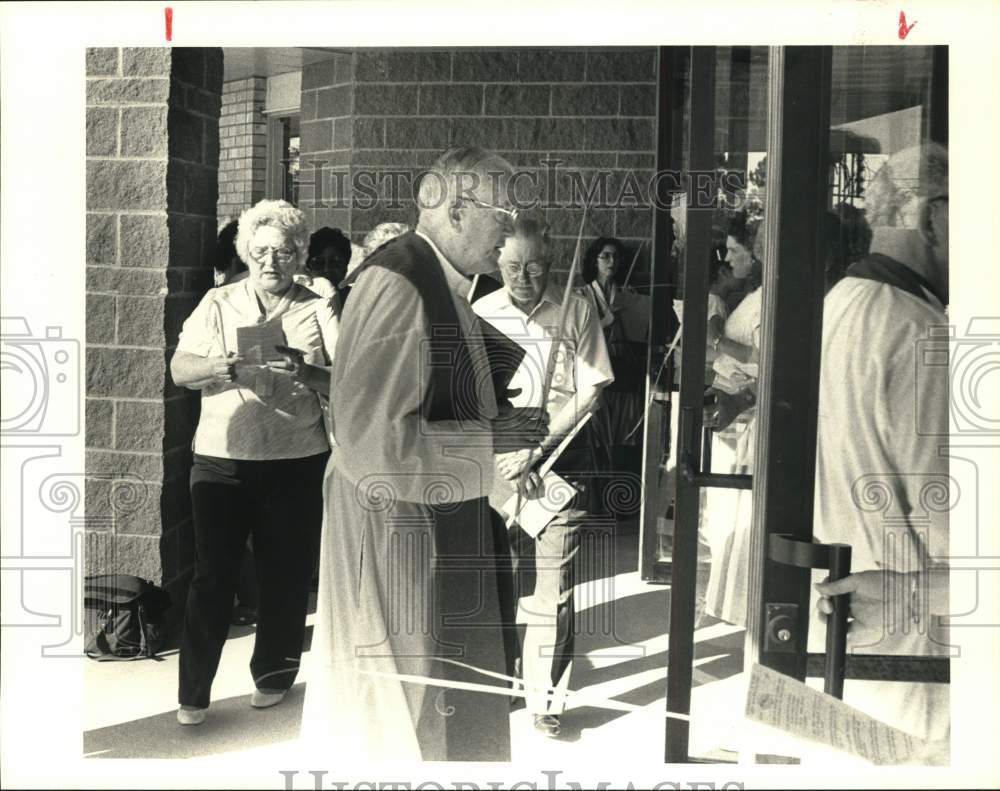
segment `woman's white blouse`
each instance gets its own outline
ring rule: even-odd
[[[287,375],[259,369],[239,369],[236,382],[209,385],[202,390],[200,419],[193,443],[194,452],[203,455],[246,460],[267,460],[304,457],[323,452],[329,448],[319,396]],[[285,345],[304,351],[306,363],[321,366],[332,364],[339,327],[339,305],[336,298],[324,299],[303,286],[294,283],[278,305],[265,317],[248,279],[210,290],[184,323],[176,350],[204,357],[238,351],[237,328],[279,321]]]

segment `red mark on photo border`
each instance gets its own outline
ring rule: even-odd
[[[172,41],[172,33],[173,11],[172,7],[165,7],[165,35],[168,42]]]
[[[904,40],[912,29],[917,23],[915,20],[911,25],[907,25],[905,12],[901,10],[899,17],[899,22],[898,35],[900,40]]]

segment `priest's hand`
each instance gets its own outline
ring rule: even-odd
[[[535,448],[548,434],[548,416],[546,411],[537,407],[519,407],[506,409],[495,419],[491,421],[495,449],[498,454],[516,450]]]

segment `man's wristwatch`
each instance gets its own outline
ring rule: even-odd
[[[712,346],[713,350],[717,352],[719,351],[719,347],[724,336],[721,334],[716,337],[717,338],[713,341]]]

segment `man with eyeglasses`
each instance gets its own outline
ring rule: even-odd
[[[513,617],[503,591],[509,588],[509,548],[503,524],[491,512],[486,498],[492,489],[495,445],[513,449],[535,446],[548,426],[540,409],[511,409],[503,381],[495,382],[481,325],[467,301],[473,275],[494,271],[511,223],[505,189],[513,168],[503,157],[475,147],[447,151],[420,182],[418,226],[379,247],[348,279],[353,288],[342,317],[341,338],[332,373],[331,404],[336,442],[326,482],[327,517],[323,540],[316,623],[312,645],[313,672],[307,689],[302,735],[339,756],[357,759],[504,761],[511,759],[507,687],[495,679],[507,672],[506,636]]]
[[[540,218],[525,216],[514,220],[514,235],[508,238],[499,262],[504,287],[477,300],[473,307],[478,315],[523,348],[525,355],[509,386],[521,392],[511,402],[520,405],[537,405],[542,397],[542,385],[553,343],[558,343],[552,380],[545,409],[549,417],[549,430],[537,446],[497,454],[497,474],[516,488],[545,459],[588,412],[597,407],[601,392],[614,378],[603,332],[589,300],[571,292],[565,327],[560,329],[562,291],[549,285],[551,258],[548,228]],[[587,426],[570,443],[555,462],[552,469],[578,491],[565,506],[534,538],[516,524],[510,533],[515,573],[515,597],[532,597],[524,612],[526,624],[521,651],[521,669],[526,695],[526,705],[537,731],[550,738],[559,737],[566,690],[572,665],[574,639],[573,622],[574,565],[580,543],[580,531],[595,508],[595,457]],[[526,496],[541,482],[527,479]],[[535,582],[532,591],[526,585],[533,569]]]

